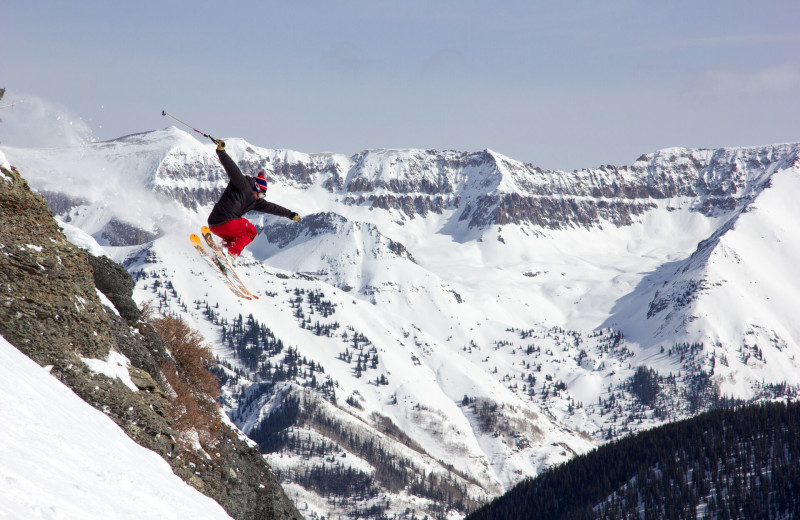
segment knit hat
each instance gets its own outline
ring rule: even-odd
[[[255,190],[259,192],[266,193],[267,189],[267,182],[264,171],[259,171],[257,176],[255,179]]]

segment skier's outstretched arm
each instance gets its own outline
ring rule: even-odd
[[[287,218],[295,220],[295,216],[299,216],[298,214],[278,204],[263,199],[258,201],[253,209],[257,211]],[[295,221],[299,221],[299,217],[298,219]]]

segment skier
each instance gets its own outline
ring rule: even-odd
[[[300,215],[277,204],[266,201],[267,182],[264,172],[260,171],[256,177],[245,176],[225,150],[225,141],[215,140],[217,147],[217,154],[230,180],[223,194],[208,217],[208,224],[211,232],[222,239],[223,249],[232,265],[246,246],[258,235],[255,226],[242,216],[247,212],[253,210],[288,218],[296,222],[300,222]]]

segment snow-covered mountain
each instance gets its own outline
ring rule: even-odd
[[[182,315],[204,333],[225,365],[226,406],[232,419],[257,442],[306,517],[358,511],[364,516],[407,511],[455,518],[522,479],[615,437],[735,399],[794,397],[800,384],[797,356],[800,345],[800,324],[791,316],[800,299],[795,265],[800,259],[800,235],[793,226],[800,212],[793,199],[800,194],[800,144],[714,150],[668,149],[642,156],[629,167],[606,166],[574,172],[542,171],[489,150],[475,153],[413,150],[373,150],[350,156],[263,149],[239,139],[227,139],[229,153],[248,175],[263,169],[270,176],[269,199],[303,214],[301,223],[255,214],[249,215],[261,231],[238,270],[260,299],[245,302],[232,295],[189,246],[187,236],[202,224],[227,181],[212,147],[173,127],[75,148],[39,150],[3,149],[10,160],[48,200],[58,217],[90,234],[135,276],[137,300],[155,299],[162,308]]]

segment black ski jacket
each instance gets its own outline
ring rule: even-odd
[[[263,199],[257,199],[254,194],[255,178],[250,176],[245,176],[236,164],[224,150],[216,152],[230,180],[223,194],[214,207],[208,218],[208,226],[217,226],[229,221],[240,218],[246,213],[252,210],[289,218],[295,213],[286,208]]]

